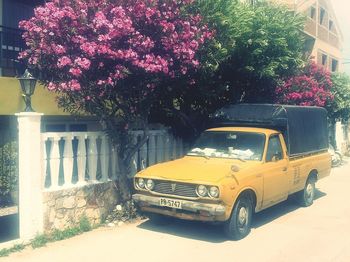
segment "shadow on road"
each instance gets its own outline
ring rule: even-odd
[[[218,224],[214,224],[195,221],[189,221],[177,219],[169,217],[165,217],[161,222],[157,221],[147,220],[139,225],[138,228],[169,234],[180,237],[215,243],[219,243],[228,241],[223,233],[222,226]],[[257,228],[265,225],[287,214],[300,208],[293,197],[290,197],[289,199],[254,215],[254,219],[252,224],[252,228]],[[316,188],[315,201],[327,194],[317,189]]]
[[[257,228],[264,225],[274,221],[276,219],[296,210],[302,207],[297,203],[297,202],[294,195],[291,195],[287,200],[269,208],[262,211],[254,215],[254,219],[252,224],[252,228]],[[327,194],[317,189],[316,188],[315,197],[315,201],[320,198],[325,196]]]

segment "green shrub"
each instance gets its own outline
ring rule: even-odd
[[[76,227],[72,228],[70,228],[60,231],[62,230],[57,230],[57,229],[51,233],[50,237],[50,241],[56,241],[63,240],[69,238],[70,238],[79,234],[83,232],[82,231],[80,228]]]
[[[43,235],[37,235],[31,242],[32,249],[33,248],[37,248],[45,246],[49,241],[49,239],[47,235],[41,234]]]
[[[0,147],[0,197],[4,199],[9,197],[10,192],[17,191],[18,187],[18,175],[17,158],[18,156],[17,141],[12,141],[7,143]]]
[[[23,250],[25,247],[25,245],[21,244],[17,244],[12,247],[10,248],[5,248],[0,250],[0,257],[8,256],[11,253]]]
[[[86,232],[91,230],[92,228],[92,227],[88,218],[87,219],[87,215],[86,217],[85,215],[81,217],[79,221],[79,227],[81,231]]]

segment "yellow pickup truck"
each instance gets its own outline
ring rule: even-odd
[[[315,191],[315,184],[317,180],[330,174],[331,166],[331,158],[328,152],[328,136],[326,110],[316,107],[304,107],[277,105],[253,104],[240,104],[221,109],[214,115],[215,127],[205,130],[191,149],[183,158],[155,165],[141,171],[134,178],[135,193],[133,199],[142,211],[184,219],[204,221],[216,221],[223,222],[226,235],[231,239],[240,239],[249,234],[253,214],[287,199],[288,195],[295,194],[302,206],[309,206],[313,203]]]

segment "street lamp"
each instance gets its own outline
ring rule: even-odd
[[[34,112],[33,108],[31,106],[31,96],[33,95],[35,88],[37,79],[32,76],[28,70],[29,69],[26,69],[23,75],[17,79],[21,82],[20,83],[23,94],[23,98],[26,105],[25,112]]]

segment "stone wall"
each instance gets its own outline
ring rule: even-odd
[[[116,189],[113,182],[107,182],[105,183],[91,184],[73,188],[54,191],[48,191],[43,193],[44,219],[44,232],[50,232],[56,229],[62,230],[71,227],[77,226],[80,220],[83,216],[87,217],[92,225],[95,225],[101,222],[115,206],[117,202],[117,198]]]

